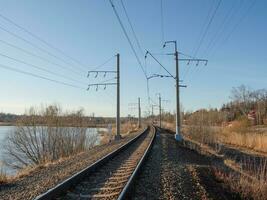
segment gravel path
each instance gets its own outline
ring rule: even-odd
[[[3,200],[11,199],[14,200],[20,200],[33,199],[37,196],[44,192],[53,187],[67,178],[73,175],[104,156],[121,146],[138,134],[139,133],[132,133],[132,134],[119,141],[114,141],[109,144],[94,147],[94,148],[89,151],[65,160],[57,164],[52,165],[39,169],[24,177],[16,181],[11,184],[4,186],[0,186],[0,199]]]
[[[136,181],[136,185],[131,194],[132,198],[140,200],[145,199],[217,199],[237,199],[234,195],[223,188],[223,186],[214,179],[211,168],[212,164],[209,158],[200,155],[195,152],[182,147],[179,143],[174,140],[174,136],[166,132],[162,131],[163,132],[157,135],[155,142],[141,173]]]

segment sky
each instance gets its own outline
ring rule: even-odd
[[[101,88],[96,92],[94,87],[87,91],[87,83],[98,83],[114,78],[114,74],[103,75],[87,77],[87,72],[110,60],[97,70],[116,70],[116,61],[115,54],[120,53],[121,87],[121,115],[125,117],[129,114],[137,116],[137,110],[128,108],[130,103],[137,103],[137,98],[141,97],[141,106],[143,112],[150,110],[148,103],[147,81],[127,40],[108,0],[45,0],[0,0],[1,5],[0,14],[0,82],[1,93],[0,104],[0,112],[7,112],[21,114],[27,109],[32,106],[59,104],[66,110],[73,110],[84,108],[86,114],[90,116],[93,112],[96,116],[116,116],[116,86],[107,86],[106,91]],[[242,84],[255,89],[266,88],[267,80],[267,54],[267,2],[263,0],[162,0],[162,10],[160,0],[123,0],[126,9],[141,48],[139,48],[126,17],[120,0],[113,0],[114,4],[138,56],[148,75],[167,73],[149,56],[144,59],[144,52],[149,49],[167,70],[175,75],[175,61],[173,55],[165,55],[174,52],[173,46],[169,45],[163,50],[162,46],[164,41],[177,40],[178,51],[199,58],[208,59],[208,65],[184,62],[180,61],[179,66],[180,78],[188,88],[181,88],[181,102],[183,109],[192,111],[200,108],[219,107],[229,100],[231,89]],[[162,103],[165,111],[173,112],[175,108],[175,81],[170,78],[154,78],[149,81],[149,94],[153,102],[157,103],[157,93],[161,93],[162,99],[167,100]],[[76,87],[61,84],[6,69],[7,67],[73,85]],[[8,18],[27,31],[21,29],[4,19]],[[180,54],[178,58],[189,58]],[[40,40],[33,37],[29,33],[36,35]]]

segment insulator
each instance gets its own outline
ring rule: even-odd
[[[106,88],[106,84],[104,87],[104,91]]]
[[[190,59],[187,63],[188,66],[190,63]]]
[[[98,72],[96,72],[95,78],[97,78],[98,74]]]
[[[89,71],[87,77],[91,76],[90,75],[90,72]]]

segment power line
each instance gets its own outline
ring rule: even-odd
[[[163,44],[165,40],[164,37],[164,24],[163,9],[163,0],[160,0],[160,4],[161,14],[161,34],[162,44]]]
[[[200,32],[198,38],[196,42],[196,45],[192,53],[194,53],[196,51],[197,45],[200,41],[201,39],[201,37],[204,32],[206,25],[208,22],[208,20],[212,12],[212,10],[215,4],[215,0],[214,0],[211,5],[208,11],[205,19]]]
[[[235,10],[236,5],[238,10],[242,7],[235,4],[234,0],[233,3],[231,7],[225,16],[225,17],[222,23],[221,24],[220,29],[219,27],[216,33],[215,33],[213,38],[212,38],[207,46],[205,53],[207,55],[210,50],[215,46],[216,42],[217,41],[218,41],[220,37],[225,31],[228,24],[232,21],[233,21],[234,15],[238,12],[236,11]]]
[[[222,42],[221,44],[224,44],[228,41],[230,37],[234,32],[237,28],[242,22],[248,14],[252,8],[253,8],[256,3],[256,0],[254,0],[248,7],[241,17],[233,27],[232,29]]]
[[[30,31],[20,25],[19,25],[13,21],[2,14],[0,14],[0,17],[5,20],[12,24],[18,28],[22,30],[30,35],[34,38],[40,41],[49,47],[59,52],[63,55],[86,69],[88,68],[84,66],[81,62],[74,58],[70,56],[64,52],[60,49],[54,46],[43,39]]]
[[[110,3],[116,16],[119,23],[128,41],[128,43],[129,43],[132,50],[139,64],[139,65],[141,68],[146,78],[147,78],[147,75],[141,62],[136,52],[130,39],[122,22],[119,16],[114,4],[113,4],[112,0],[109,0]]]
[[[148,51],[147,50],[145,58],[147,55],[148,54],[161,66],[169,75],[175,79],[175,77],[162,65],[152,54]],[[147,76],[147,78],[148,78],[148,77]]]
[[[21,63],[25,65],[30,66],[32,67],[40,70],[51,74],[57,76],[61,77],[62,78],[77,82],[81,83],[82,84],[88,84],[83,82],[77,81],[77,80],[70,77],[68,77],[64,75],[54,72],[38,66],[27,62],[22,60],[17,59],[4,54],[0,53],[0,56],[7,58],[16,62]]]
[[[216,7],[215,8],[215,9],[212,14],[209,20],[205,30],[204,31],[202,36],[193,55],[193,57],[197,57],[196,56],[205,38],[212,23],[221,4],[222,0],[218,0],[220,1],[218,2]],[[189,70],[189,67],[188,69],[185,73],[183,77],[184,80],[188,74]],[[197,72],[195,71],[199,70],[197,68],[190,73],[193,74],[193,71]],[[209,12],[211,12],[213,6],[212,5]],[[207,17],[208,19],[208,16],[211,14],[208,14]]]
[[[49,55],[50,56],[55,58],[68,65],[72,66],[72,64],[57,56],[42,48],[37,45],[36,45],[28,40],[27,40],[22,37],[21,37],[18,35],[0,26],[0,29],[6,32],[14,37],[15,37],[21,40],[37,49]],[[79,70],[82,71],[84,74],[84,71],[83,70]],[[71,67],[75,69],[77,68]]]
[[[104,61],[102,64],[98,65],[94,68],[93,67],[92,71],[98,69],[102,67],[112,60],[116,55],[113,55],[113,56]]]
[[[33,53],[27,50],[17,46],[13,44],[12,44],[0,39],[0,42],[6,45],[16,49],[25,53],[33,57],[35,57],[46,62],[59,67],[63,69],[65,69],[67,68],[59,64],[53,62],[43,57]],[[68,70],[75,74],[80,76],[81,74],[69,68],[70,69],[66,69]]]
[[[0,67],[11,71],[15,71],[15,72],[24,74],[34,77],[50,81],[51,82],[57,83],[63,85],[71,87],[80,89],[84,90],[86,89],[79,86],[72,84],[71,84],[64,82],[53,79],[48,78],[44,76],[39,75],[29,72],[28,72],[18,69],[8,66],[0,64]]]
[[[121,0],[121,3],[125,14],[128,22],[130,26],[135,39],[138,47],[142,55],[144,55],[143,49],[142,49],[139,41],[135,32],[132,24],[126,9],[124,4],[123,1],[124,0]]]
[[[233,16],[238,12],[234,12],[235,10],[235,4],[233,3],[231,7],[225,16],[225,17],[220,26],[217,30],[213,37],[208,44],[205,50],[205,55],[207,56],[209,51],[215,46],[216,42],[224,32],[226,27],[227,27],[227,24],[233,20]],[[203,68],[198,68],[195,70],[195,74],[200,72]],[[240,5],[238,8],[240,9]],[[239,2],[242,3],[242,2],[243,1]]]
[[[199,49],[203,42],[204,38],[205,38],[210,27],[217,12],[219,8],[222,1],[223,0],[219,0],[219,1],[211,17],[205,30],[197,47],[195,52],[194,53],[194,57],[196,56],[199,50]]]

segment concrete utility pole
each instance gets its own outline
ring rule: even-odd
[[[163,48],[169,43],[173,43],[175,46],[175,53],[174,51],[176,70],[176,75],[175,79],[176,83],[176,130],[175,139],[179,141],[180,141],[183,139],[181,134],[181,130],[180,107],[180,95],[179,91],[180,87],[187,87],[183,85],[179,85],[180,80],[179,77],[179,60],[182,61],[187,61],[189,65],[189,62],[197,62],[196,66],[197,64],[198,66],[199,62],[203,62],[207,63],[204,65],[207,65],[208,60],[202,59],[193,58],[187,59],[179,59],[178,56],[177,45],[177,41],[166,41],[163,46]],[[173,55],[174,54],[169,54],[169,55]]]
[[[159,126],[161,129],[161,96],[159,93]]]
[[[138,128],[141,128],[141,109],[140,100],[140,96],[138,99]]]
[[[161,129],[161,110],[162,112],[161,105],[162,102],[161,95],[160,93],[156,93],[156,97],[157,95],[159,99],[158,107],[159,105],[159,126]]]
[[[121,139],[120,130],[120,54],[115,55],[117,56],[117,105],[116,122],[116,134],[115,138],[116,140]]]
[[[116,54],[117,60],[117,70],[111,71],[103,70],[99,71],[99,70],[88,71],[88,73],[87,77],[89,78],[91,74],[95,74],[94,78],[95,77],[96,79],[99,74],[104,74],[104,78],[106,75],[106,74],[111,73],[117,74],[116,78],[117,82],[111,82],[88,84],[87,92],[88,91],[89,91],[91,87],[95,87],[97,92],[100,87],[104,87],[103,89],[105,90],[107,86],[114,85],[118,86],[117,87],[117,103],[116,122],[116,132],[115,139],[119,139],[121,138],[120,131],[120,54]]]
[[[179,82],[180,82],[179,79],[179,64],[178,59],[177,42],[175,41],[174,40],[175,44],[175,53],[176,69],[176,130],[175,139],[179,141],[182,140],[182,135],[180,133],[181,122],[180,117],[180,98],[179,87],[180,89]]]
[[[179,141],[183,140],[182,139],[182,135],[180,133],[180,128],[181,124],[180,119],[180,100],[179,87],[180,89],[179,80],[179,64],[178,59],[177,42],[175,41],[167,41],[166,43],[165,41],[164,48],[167,43],[174,43],[175,47],[175,51],[174,56],[175,54],[176,73],[175,79],[176,83],[175,86],[176,84],[176,130],[175,139]]]

